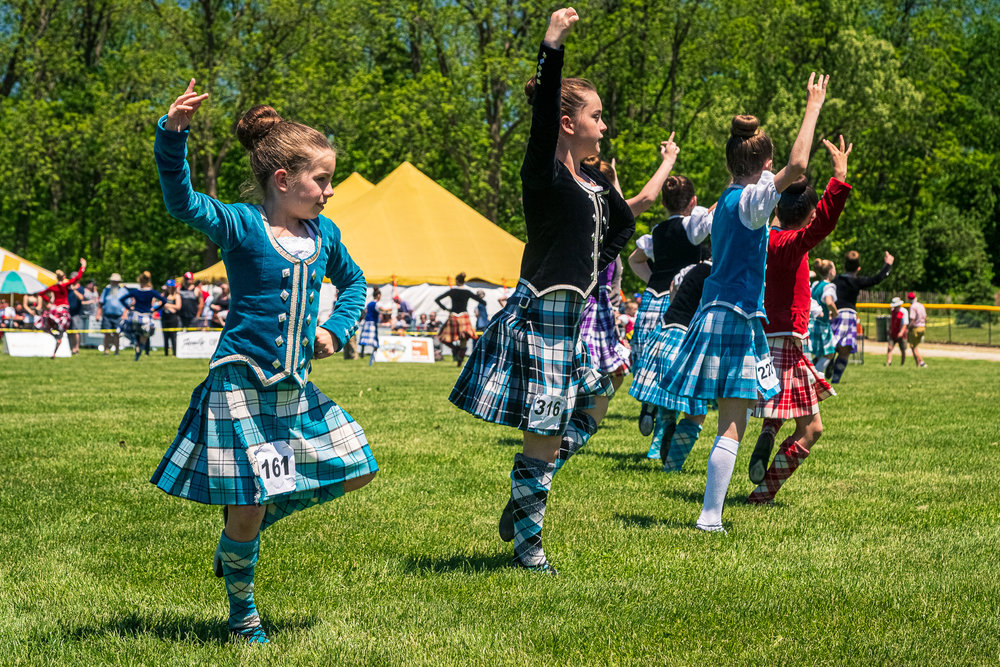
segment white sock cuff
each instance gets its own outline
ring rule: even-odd
[[[713,449],[718,448],[722,449],[722,450],[735,456],[738,450],[739,442],[730,438],[723,436],[717,436],[713,445]]]

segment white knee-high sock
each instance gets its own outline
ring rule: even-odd
[[[702,511],[697,523],[698,528],[711,531],[722,529],[722,513],[726,495],[736,461],[739,442],[727,437],[717,436],[709,457],[707,467],[707,479]]]

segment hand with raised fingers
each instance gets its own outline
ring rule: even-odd
[[[569,7],[557,10],[551,15],[547,31],[545,35],[544,42],[547,46],[557,49],[561,47],[566,37],[574,24],[579,20],[579,16],[575,9]]]
[[[208,97],[208,93],[200,94],[194,92],[195,79],[191,79],[185,92],[177,98],[171,105],[167,115],[166,128],[173,131],[183,131],[190,125],[191,119],[202,103]]]
[[[80,267],[85,270],[87,266],[87,260],[81,256],[80,261]]]
[[[812,72],[810,75],[807,88],[807,107],[821,108],[824,102],[827,90],[827,86],[830,76],[821,74],[816,79],[816,73]]]
[[[680,147],[674,142],[675,133],[672,131],[668,139],[660,144],[660,149],[661,158],[665,161],[669,159],[676,160],[679,153]]]
[[[893,265],[895,257],[889,253],[890,252],[886,250],[884,254],[884,260],[886,264]]]
[[[845,147],[845,142],[844,137],[840,134],[839,141],[839,148],[834,144],[825,138],[822,140],[824,145],[830,154],[833,165],[833,172],[834,177],[841,181],[846,181],[847,164],[848,158],[853,148],[853,142]]]

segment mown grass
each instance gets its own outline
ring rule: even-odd
[[[446,401],[457,370],[451,365],[380,365],[334,360],[317,363],[313,380],[365,426],[382,470],[366,489],[281,522],[264,534],[256,597],[274,644],[256,651],[226,643],[224,585],[210,574],[210,561],[221,525],[220,511],[167,496],[147,482],[181,419],[191,391],[206,373],[206,363],[153,357],[139,362],[87,352],[71,360],[0,358],[0,661],[4,664],[678,664],[997,664],[1000,660],[1000,578],[998,489],[1000,485],[1000,364],[936,359],[928,369],[851,365],[835,399],[824,404],[825,435],[771,508],[742,505],[751,488],[744,472],[760,421],[753,421],[741,451],[725,517],[729,536],[701,534],[692,528],[700,506],[714,413],[681,475],[664,475],[643,458],[647,446],[635,427],[637,404],[622,391],[597,437],[557,477],[546,519],[545,549],[561,574],[551,579],[509,569],[510,548],[496,537],[496,518],[507,496],[517,433],[472,419]]]

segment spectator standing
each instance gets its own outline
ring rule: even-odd
[[[190,272],[186,272],[183,277],[182,283],[179,293],[181,300],[181,309],[179,313],[182,328],[193,328],[197,326],[197,320],[204,304],[204,298],[200,290],[195,287],[193,280],[193,274]]]
[[[76,355],[79,351],[79,345],[80,339],[78,331],[83,328],[82,304],[83,298],[82,288],[80,283],[71,287],[67,292],[68,310],[70,317],[69,329],[67,333],[68,341],[70,346],[71,354]]]
[[[119,354],[120,346],[118,325],[124,310],[124,305],[120,302],[120,298],[126,295],[129,290],[121,285],[121,275],[115,271],[109,278],[109,284],[102,290],[99,300],[101,319],[101,328],[104,332],[104,355],[108,354],[113,343],[115,356]]]
[[[415,328],[417,332],[425,332],[429,330],[428,317],[429,316],[425,313],[420,314]]]
[[[481,289],[477,290],[476,295],[480,300],[476,307],[476,314],[477,318],[476,327],[477,331],[483,331],[489,325],[489,319],[487,307],[485,301],[485,292]]]
[[[169,278],[164,285],[163,294],[166,299],[161,314],[161,321],[164,344],[164,355],[169,357],[169,351],[172,346],[175,358],[177,354],[177,330],[181,325],[180,311],[183,306],[176,281]]]
[[[214,297],[211,303],[210,308],[212,313],[211,320],[212,324],[224,328],[230,305],[230,289],[227,281],[220,284],[220,290],[218,296]]]
[[[890,304],[890,317],[887,348],[887,359],[886,366],[891,366],[894,346],[898,345],[901,353],[901,365],[905,364],[907,336],[907,331],[909,323],[909,314],[902,304],[902,300],[898,297],[893,297]]]
[[[910,302],[909,311],[909,323],[908,339],[912,355],[913,355],[918,368],[926,367],[927,365],[919,351],[918,347],[921,345],[924,339],[926,326],[926,310],[923,304],[918,302],[916,293],[910,291],[907,296]]]

